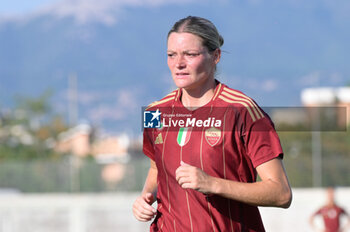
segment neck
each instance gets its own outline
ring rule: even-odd
[[[328,202],[327,206],[330,207],[331,207],[335,206],[335,202],[333,200],[332,202]]]
[[[213,80],[209,81],[200,87],[201,88],[187,89],[183,88],[182,91],[182,96],[181,100],[183,105],[187,108],[195,109],[196,108],[203,106],[209,102],[210,102],[214,95],[216,84],[215,79],[211,79]]]

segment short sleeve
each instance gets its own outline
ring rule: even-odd
[[[260,165],[266,162],[278,157],[283,158],[283,152],[278,135],[271,120],[267,114],[264,114],[264,117],[254,121],[248,119],[246,122],[245,131],[245,138],[247,153],[251,160],[255,168]]]
[[[143,132],[143,153],[150,158],[150,159],[155,160],[154,153],[155,153],[153,143],[153,138],[152,134],[153,134],[151,129],[149,129],[145,128]]]
[[[321,215],[323,210],[323,208],[318,209],[316,212],[315,211],[313,215]]]

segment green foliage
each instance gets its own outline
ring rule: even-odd
[[[0,188],[13,189],[23,192],[95,192],[121,190],[125,191],[132,190],[139,190],[143,183],[146,169],[134,169],[134,163],[130,164],[126,169],[130,175],[119,183],[105,183],[102,179],[101,173],[105,165],[98,164],[91,155],[84,158],[76,157],[72,155],[59,153],[53,149],[60,133],[67,130],[68,127],[61,115],[53,112],[50,103],[51,91],[47,91],[37,97],[30,98],[26,97],[16,97],[16,107],[11,112],[2,114],[0,108]],[[131,181],[136,176],[139,181]]]
[[[348,170],[350,162],[350,135],[349,130],[345,131],[333,132],[322,131],[321,134],[322,169],[322,186],[348,186],[350,182],[350,174]],[[290,182],[293,187],[310,187],[313,185],[312,180],[312,133],[309,131],[302,132],[294,130],[292,131],[287,131],[279,132],[280,139],[285,153],[284,159],[284,163]]]
[[[52,108],[50,103],[50,99],[53,94],[51,90],[48,90],[37,97],[30,97],[16,96],[16,105],[11,111],[3,115],[0,108],[0,161],[13,160],[49,159],[57,160],[57,159],[62,158],[62,154],[59,154],[52,149],[53,144],[60,132],[67,130],[67,125],[61,115],[52,112]]]
[[[149,160],[143,159],[134,160],[130,163],[125,165],[125,169],[124,178],[120,181],[116,183],[108,183],[104,182],[101,176],[102,171],[105,165],[96,163],[93,159],[78,159],[80,165],[75,165],[71,158],[67,156],[65,159],[57,160],[38,160],[22,161],[18,160],[12,161],[0,162],[0,188],[9,189],[13,189],[18,191],[27,193],[48,192],[93,192],[116,191],[141,191],[149,165]]]
[[[36,97],[20,96],[15,96],[16,108],[21,109],[25,111],[31,116],[38,116],[47,115],[52,112],[51,111],[51,107],[49,101],[53,94],[52,90],[46,90],[40,96]]]
[[[103,181],[101,178],[102,165],[97,164],[94,160],[90,159],[85,159],[79,171],[79,191],[84,192],[98,192],[103,191],[105,190]]]

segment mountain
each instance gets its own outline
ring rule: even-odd
[[[350,75],[349,57],[350,17],[346,13],[350,6],[346,0],[337,1],[337,5],[328,0],[303,2],[287,0],[266,2],[262,0],[236,1],[172,1],[150,0],[143,2],[139,0],[129,1],[114,1],[104,0],[94,7],[91,1],[61,1],[61,3],[21,17],[0,21],[0,106],[12,106],[14,95],[35,96],[50,88],[54,90],[53,107],[66,116],[68,107],[68,76],[77,75],[78,82],[79,118],[88,120],[111,131],[129,131],[137,133],[141,130],[141,107],[160,98],[174,88],[166,63],[166,36],[173,23],[180,18],[190,15],[198,15],[208,18],[214,22],[225,39],[222,58],[217,73],[218,78],[232,87],[243,91],[255,99],[261,105],[291,106],[300,104],[299,95],[302,88],[318,85],[323,86],[337,86],[346,84]]]

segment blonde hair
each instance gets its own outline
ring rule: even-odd
[[[199,36],[203,41],[203,45],[207,48],[209,52],[212,52],[219,48],[224,44],[224,40],[223,38],[219,33],[217,29],[214,24],[210,21],[206,19],[200,17],[194,16],[188,16],[188,17],[181,19],[174,24],[174,25],[169,32],[167,38],[169,38],[170,34],[174,32],[180,33],[184,32],[193,34]]]

